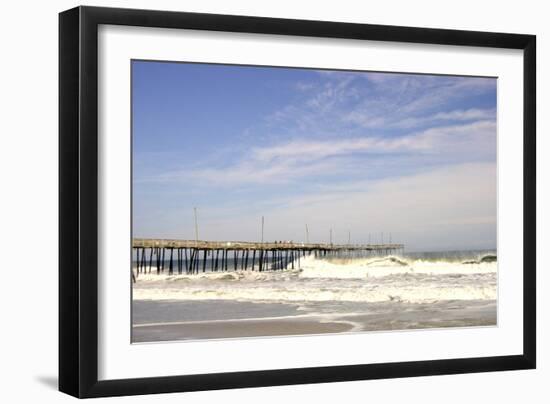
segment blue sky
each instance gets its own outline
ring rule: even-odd
[[[265,217],[265,239],[302,241],[305,237],[305,223],[310,227],[310,242],[327,241],[332,227],[334,242],[346,242],[350,231],[352,242],[387,241],[391,232],[393,241],[403,242],[410,250],[489,248],[496,247],[496,79],[482,78],[220,65],[134,61],[132,65],[133,153],[133,231],[135,237],[194,238],[193,207],[198,209],[200,238],[212,240],[259,240],[261,217]]]

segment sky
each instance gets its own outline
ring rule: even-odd
[[[261,237],[261,217],[265,218],[264,240],[305,241],[307,223],[310,242],[329,242],[331,228],[334,243],[389,242],[404,243],[407,250],[425,251],[496,248],[496,93],[497,79],[487,78],[225,65],[140,61],[132,61],[133,237],[195,239],[193,207],[197,208],[199,240],[259,241]]]

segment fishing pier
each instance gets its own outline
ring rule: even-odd
[[[395,253],[404,249],[404,244],[344,244],[322,243],[301,243],[280,241],[274,242],[209,241],[193,240],[140,239],[133,239],[132,244],[135,274],[152,272],[174,274],[196,274],[202,272],[212,272],[245,270],[268,271],[300,268],[300,259],[309,255],[317,257],[331,257],[352,258]]]

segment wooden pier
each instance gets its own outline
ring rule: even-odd
[[[209,241],[195,240],[143,239],[134,238],[132,244],[136,275],[153,271],[157,273],[180,274],[196,274],[200,272],[209,272],[247,270],[267,271],[300,268],[300,259],[312,254],[318,257],[337,257],[348,258],[395,253],[404,249],[404,244],[349,244],[278,242]]]

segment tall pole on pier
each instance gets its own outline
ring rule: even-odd
[[[332,228],[330,228],[330,245],[334,244],[333,243],[332,238]]]
[[[307,223],[305,224],[306,234],[306,243],[309,244],[309,231]]]
[[[262,216],[261,223],[261,242],[263,245],[264,239],[264,216]]]
[[[194,207],[194,211],[195,229],[195,239],[198,243],[198,226],[197,213],[197,209],[198,208]]]
[[[351,233],[348,229],[348,245],[352,244],[351,243]]]

